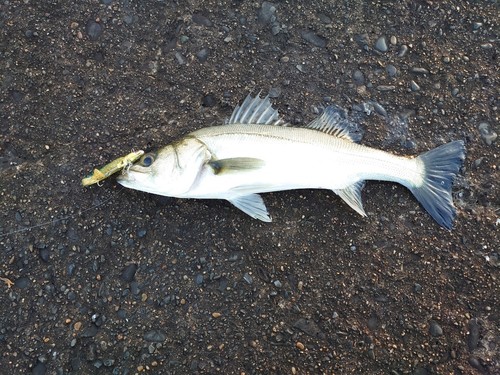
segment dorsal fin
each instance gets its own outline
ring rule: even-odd
[[[241,105],[236,106],[230,118],[225,121],[226,124],[252,124],[275,125],[285,125],[285,122],[281,119],[277,110],[273,108],[268,96],[260,98],[258,94],[255,98],[249,94],[245,99]]]
[[[323,113],[305,127],[312,129],[318,130],[334,136],[354,142],[359,142],[361,139],[361,134],[357,125],[349,121],[346,117],[345,111],[339,108],[330,105],[324,109]]]

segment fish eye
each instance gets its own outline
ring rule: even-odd
[[[147,153],[149,154],[145,154],[141,159],[140,162],[142,166],[147,167],[151,166],[155,159],[155,154],[153,153]]]

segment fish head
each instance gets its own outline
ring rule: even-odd
[[[128,188],[166,196],[179,197],[183,197],[189,190],[195,181],[201,170],[210,157],[205,145],[201,142],[194,138],[185,138],[185,139],[165,147],[155,152],[150,152],[143,155],[139,161],[124,170],[117,180],[122,185]]]

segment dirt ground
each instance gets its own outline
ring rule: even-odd
[[[10,0],[0,4],[0,278],[0,367],[5,374],[215,374],[500,374],[500,338],[499,139],[499,9],[496,1],[274,1],[114,1]],[[268,94],[285,119],[296,126],[312,120],[318,108],[332,102],[340,106],[365,131],[362,143],[399,154],[414,155],[458,138],[466,142],[467,158],[453,189],[458,213],[452,232],[439,227],[403,186],[369,181],[362,192],[368,217],[362,218],[330,191],[290,191],[263,195],[274,222],[255,221],[226,202],[166,198],[121,188],[112,177],[99,186],[81,187],[82,176],[133,149],[154,150],[195,129],[220,123],[249,92]]]

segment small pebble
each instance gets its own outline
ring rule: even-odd
[[[371,102],[371,105],[372,103],[374,109],[376,112],[377,113],[382,116],[387,117],[387,112],[385,108],[380,104],[376,102]],[[353,247],[355,252],[356,248],[355,246],[351,246],[351,251]]]
[[[72,301],[76,300],[77,295],[76,294],[74,291],[69,291],[67,295],[67,299],[70,301]]]
[[[98,23],[93,20],[89,20],[86,25],[86,26],[85,30],[88,36],[91,41],[96,41],[101,35],[103,31],[103,26],[99,23]]]
[[[477,358],[473,357],[472,356],[469,360],[469,364],[474,368],[480,372],[482,374],[487,374],[486,370],[485,369]]]
[[[123,20],[125,24],[130,25],[136,20],[136,17],[132,16],[134,15],[127,14],[123,16]]]
[[[21,289],[24,289],[28,287],[30,283],[30,281],[28,277],[23,277],[25,276],[21,277],[16,280],[15,279],[14,286],[15,286]]]
[[[443,331],[439,324],[435,321],[431,321],[430,324],[429,329],[429,333],[434,337],[439,337],[443,335]]]
[[[491,129],[490,124],[485,122],[483,122],[478,125],[478,129],[481,136],[481,137],[485,143],[489,146],[497,139],[497,133]]]
[[[95,325],[93,324],[91,324],[81,333],[81,337],[84,338],[88,338],[95,337],[95,336],[98,332],[99,328]]]
[[[326,47],[327,42],[326,38],[320,36],[311,31],[307,30],[309,31],[301,31],[300,33],[302,38],[312,45],[322,48]]]
[[[261,6],[258,17],[259,21],[263,23],[271,23],[276,21],[276,15],[275,17],[276,9],[276,8],[274,4],[270,2],[266,1],[264,1]]]
[[[214,107],[217,103],[217,101],[214,95],[210,93],[210,94],[205,95],[202,99],[202,106],[207,108]]]
[[[243,276],[243,278],[248,284],[252,284],[253,282],[253,278],[249,273],[245,273]]]
[[[48,248],[45,247],[39,250],[39,255],[42,260],[42,261],[47,262],[49,261],[49,258],[50,252]]]
[[[411,69],[411,72],[418,74],[429,74],[429,71],[427,69],[419,67],[415,67]]]
[[[146,332],[144,335],[144,339],[149,342],[160,342],[158,343],[164,342],[167,338],[166,334],[163,331],[159,330],[153,330]]]
[[[391,36],[390,41],[390,42],[392,45],[396,45],[397,44],[397,40],[396,36]]]
[[[198,13],[196,13],[192,15],[192,21],[197,24],[200,25],[204,26],[209,27],[213,26],[213,23],[206,17]]]
[[[67,266],[67,275],[69,276],[73,276],[74,273],[76,269],[76,265],[73,263],[69,263]]]
[[[323,23],[326,24],[330,24],[332,23],[332,19],[330,17],[323,13],[319,13],[318,16],[319,20]]]
[[[400,50],[398,54],[398,57],[403,57],[407,54],[408,50],[408,46],[404,45],[402,45]]]
[[[112,359],[105,359],[103,362],[104,366],[107,367],[111,367],[114,363],[115,361]]]
[[[281,94],[282,90],[279,88],[274,87],[270,89],[268,94],[270,98],[278,98]]]
[[[44,363],[40,362],[38,362],[33,368],[31,374],[34,375],[44,375],[46,372],[46,366]]]
[[[176,52],[175,55],[175,57],[177,61],[180,65],[184,65],[186,63],[186,59],[184,57],[180,52]]]
[[[390,64],[386,66],[386,71],[390,78],[391,77],[395,77],[397,74],[397,69],[394,65]]]
[[[213,312],[212,315],[213,318],[217,318],[221,317],[221,313],[217,312]]]
[[[282,29],[279,25],[278,25],[277,24],[272,26],[271,31],[272,35],[274,35],[274,36],[280,33]]]
[[[472,352],[478,348],[480,337],[480,328],[481,328],[476,318],[474,318],[469,321],[468,326],[469,334],[467,338],[467,345],[470,352]]]
[[[302,73],[307,73],[307,69],[305,65],[303,64],[297,64],[296,67],[296,69],[300,71]]]
[[[197,274],[195,278],[195,283],[198,285],[202,285],[204,281],[204,279],[203,275],[199,274]]]
[[[415,92],[415,91],[419,91],[420,90],[420,86],[413,80],[410,81],[410,86],[411,90]]]
[[[359,70],[355,70],[353,73],[352,77],[355,84],[360,85],[364,84],[365,78],[363,73]]]
[[[388,50],[387,42],[385,37],[383,36],[379,38],[378,39],[375,44],[375,49],[376,49],[381,52],[387,52]]]
[[[392,85],[380,85],[376,87],[378,91],[385,92],[395,90],[396,87]]]
[[[203,63],[204,62],[208,59],[209,54],[209,50],[206,48],[204,48],[202,49],[196,53],[196,56],[199,61],[199,62]]]
[[[124,281],[128,282],[132,282],[134,280],[135,274],[138,268],[137,264],[130,264],[126,266],[122,272],[121,277]]]

